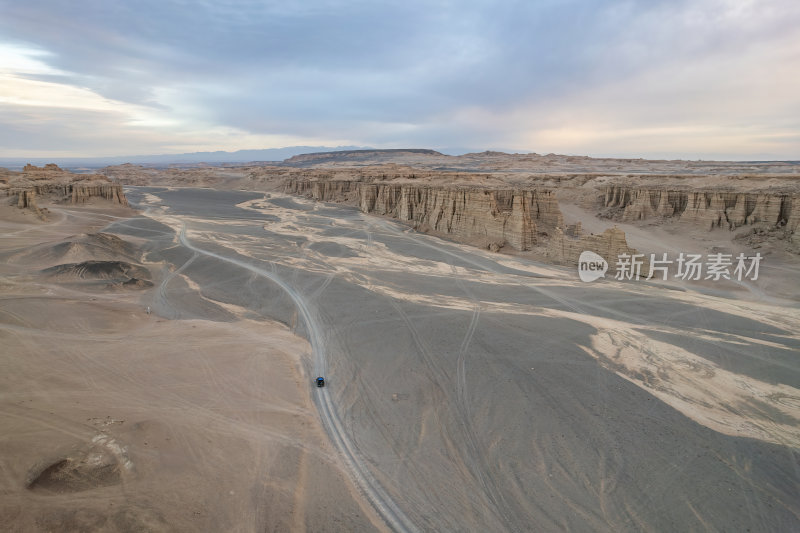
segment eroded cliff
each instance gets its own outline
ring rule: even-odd
[[[94,174],[74,174],[64,170],[53,164],[49,164],[44,167],[26,166],[21,173],[6,173],[4,183],[2,187],[6,196],[12,198],[11,203],[21,208],[26,208],[35,212],[40,216],[45,216],[37,203],[37,199],[44,198],[52,202],[79,204],[84,203],[94,198],[101,198],[127,207],[128,203],[121,185],[113,182],[106,176]]]
[[[608,261],[608,273],[615,273],[617,269],[617,259],[624,255],[633,256],[640,254],[638,250],[628,245],[625,232],[614,226],[598,234],[581,235],[579,231],[577,235],[569,235],[558,227],[548,241],[546,251],[548,259],[555,264],[568,265],[577,265],[581,253],[585,251],[593,251]],[[641,275],[646,277],[651,263],[644,253],[638,260]]]
[[[548,234],[564,223],[553,192],[545,189],[492,189],[471,187],[418,185],[413,183],[390,183],[330,180],[291,179],[286,182],[285,192],[307,196],[316,200],[345,203],[359,207],[363,212],[393,217],[410,223],[416,230],[446,236],[457,241],[495,249],[508,245],[517,250],[530,250],[540,234]]]
[[[761,223],[783,227],[795,232],[800,222],[800,197],[793,194],[780,194],[748,192],[663,190],[635,188],[619,186],[610,186],[605,189],[603,207],[610,209],[607,214],[618,217],[625,222],[643,220],[654,217],[677,217],[681,221],[709,230],[720,227],[733,230],[739,227]]]

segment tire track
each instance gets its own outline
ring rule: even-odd
[[[389,527],[399,532],[417,532],[417,528],[388,495],[361,460],[357,448],[348,437],[335,410],[332,397],[325,387],[315,389],[314,400],[318,407],[323,425],[332,441],[339,451],[353,479]],[[183,222],[179,236],[181,244],[196,253],[208,256],[238,266],[272,281],[285,291],[295,304],[305,323],[312,350],[315,375],[324,375],[327,364],[321,330],[312,311],[307,305],[305,300],[297,291],[278,276],[274,270],[267,270],[237,259],[224,256],[195,246],[186,237],[186,226]]]
[[[463,411],[463,415],[467,420],[469,416],[469,411],[468,394],[466,380],[466,353],[473,337],[480,317],[481,311],[480,303],[475,296],[466,286],[457,274],[457,270],[455,266],[451,264],[451,268],[454,274],[454,278],[457,284],[473,302],[473,313],[466,333],[459,350],[456,366],[456,378],[458,404]]]
[[[456,450],[461,450],[463,463],[481,488],[488,503],[488,507],[498,520],[511,531],[509,516],[511,512],[503,493],[492,478],[484,474],[490,470],[484,459],[479,441],[472,428],[466,407],[461,401],[456,401],[456,427],[460,432],[461,444],[451,441],[450,445]],[[446,395],[445,386],[450,380],[448,375],[440,366],[406,313],[394,299],[389,298],[389,302],[398,313],[408,329],[415,344],[431,374],[429,376],[441,394]],[[462,348],[459,357],[466,353],[466,348],[473,335],[478,321],[479,311],[479,306],[477,311],[473,313],[467,335],[462,343]],[[466,379],[464,375],[464,390],[466,394]]]
[[[195,251],[192,257],[185,262],[179,268],[165,276],[158,288],[157,293],[157,299],[155,304],[163,308],[161,309],[175,311],[172,318],[178,318],[180,314],[169,302],[166,292],[167,286],[174,277],[178,275],[195,261],[199,255],[199,253]]]

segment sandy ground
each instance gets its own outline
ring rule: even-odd
[[[78,260],[93,250],[75,245],[61,254],[47,253],[56,243],[75,241],[74,235],[96,232],[110,221],[128,219],[133,211],[101,205],[77,208],[50,207],[53,217],[45,224],[13,207],[0,211],[0,264],[0,522],[4,531],[365,531],[384,527],[342,469],[342,461],[324,433],[309,393],[310,379],[299,362],[311,352],[308,342],[292,333],[285,325],[257,316],[241,317],[229,306],[226,319],[190,318],[174,320],[145,311],[172,265],[147,263],[159,286],[143,290],[108,290],[105,283],[70,283],[44,278],[34,273],[59,261]],[[125,237],[138,247],[143,240]],[[169,289],[160,295],[170,299]]]
[[[145,215],[72,209],[52,210],[64,219],[48,226],[5,222],[2,325],[4,377],[2,416],[0,511],[16,529],[46,530],[77,522],[85,530],[167,529],[352,531],[377,527],[406,531],[791,531],[800,529],[800,313],[797,306],[776,301],[722,297],[685,288],[606,280],[583,285],[574,271],[458,245],[416,233],[393,221],[366,216],[354,209],[268,193],[153,187],[128,189],[128,197]],[[30,245],[90,231],[111,233],[135,245],[152,274],[152,287],[110,292],[70,277],[44,282],[34,271]],[[77,258],[88,249],[85,240],[74,239],[66,252]],[[310,388],[309,377],[324,374],[329,385],[322,389]],[[35,248],[41,261],[56,254]]]
[[[282,195],[194,189],[149,188],[128,193],[160,227],[144,219],[108,228],[141,237],[154,230],[181,237],[152,245],[152,253],[183,265],[173,283],[185,282],[187,300],[173,287],[167,307],[156,297],[157,312],[186,318],[200,312],[222,318],[230,306],[274,317],[310,339],[313,355],[304,361],[310,375],[325,372],[330,386],[312,393],[325,428],[356,483],[388,524],[395,530],[575,531],[792,530],[800,524],[797,500],[800,405],[799,316],[796,306],[721,297],[645,283],[579,282],[575,272],[522,259],[496,255],[415,233],[392,221],[370,217],[346,207],[314,203]],[[197,291],[217,309],[190,300]]]

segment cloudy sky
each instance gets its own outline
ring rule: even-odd
[[[490,149],[603,156],[741,159],[800,159],[800,3],[796,0],[657,0],[399,1],[111,0],[0,0],[0,157],[97,156],[250,149],[303,145]]]

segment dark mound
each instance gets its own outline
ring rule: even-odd
[[[119,285],[121,288],[134,290],[150,288],[154,284],[150,281],[136,278],[132,278],[123,282]]]
[[[79,458],[67,458],[61,459],[49,465],[31,480],[27,485],[28,489],[36,492],[59,493],[78,492],[119,483],[121,479],[120,465],[110,453],[96,453]]]
[[[56,244],[50,243],[39,245],[15,252],[9,258],[9,262],[45,265],[49,264],[70,263],[93,260],[115,260],[120,258],[136,260],[141,256],[135,246],[115,235],[104,233],[76,235]]]
[[[107,280],[119,282],[129,282],[133,280],[147,279],[151,277],[149,270],[141,266],[121,261],[92,261],[64,264],[48,268],[41,271],[46,276],[66,281],[79,280]]]

